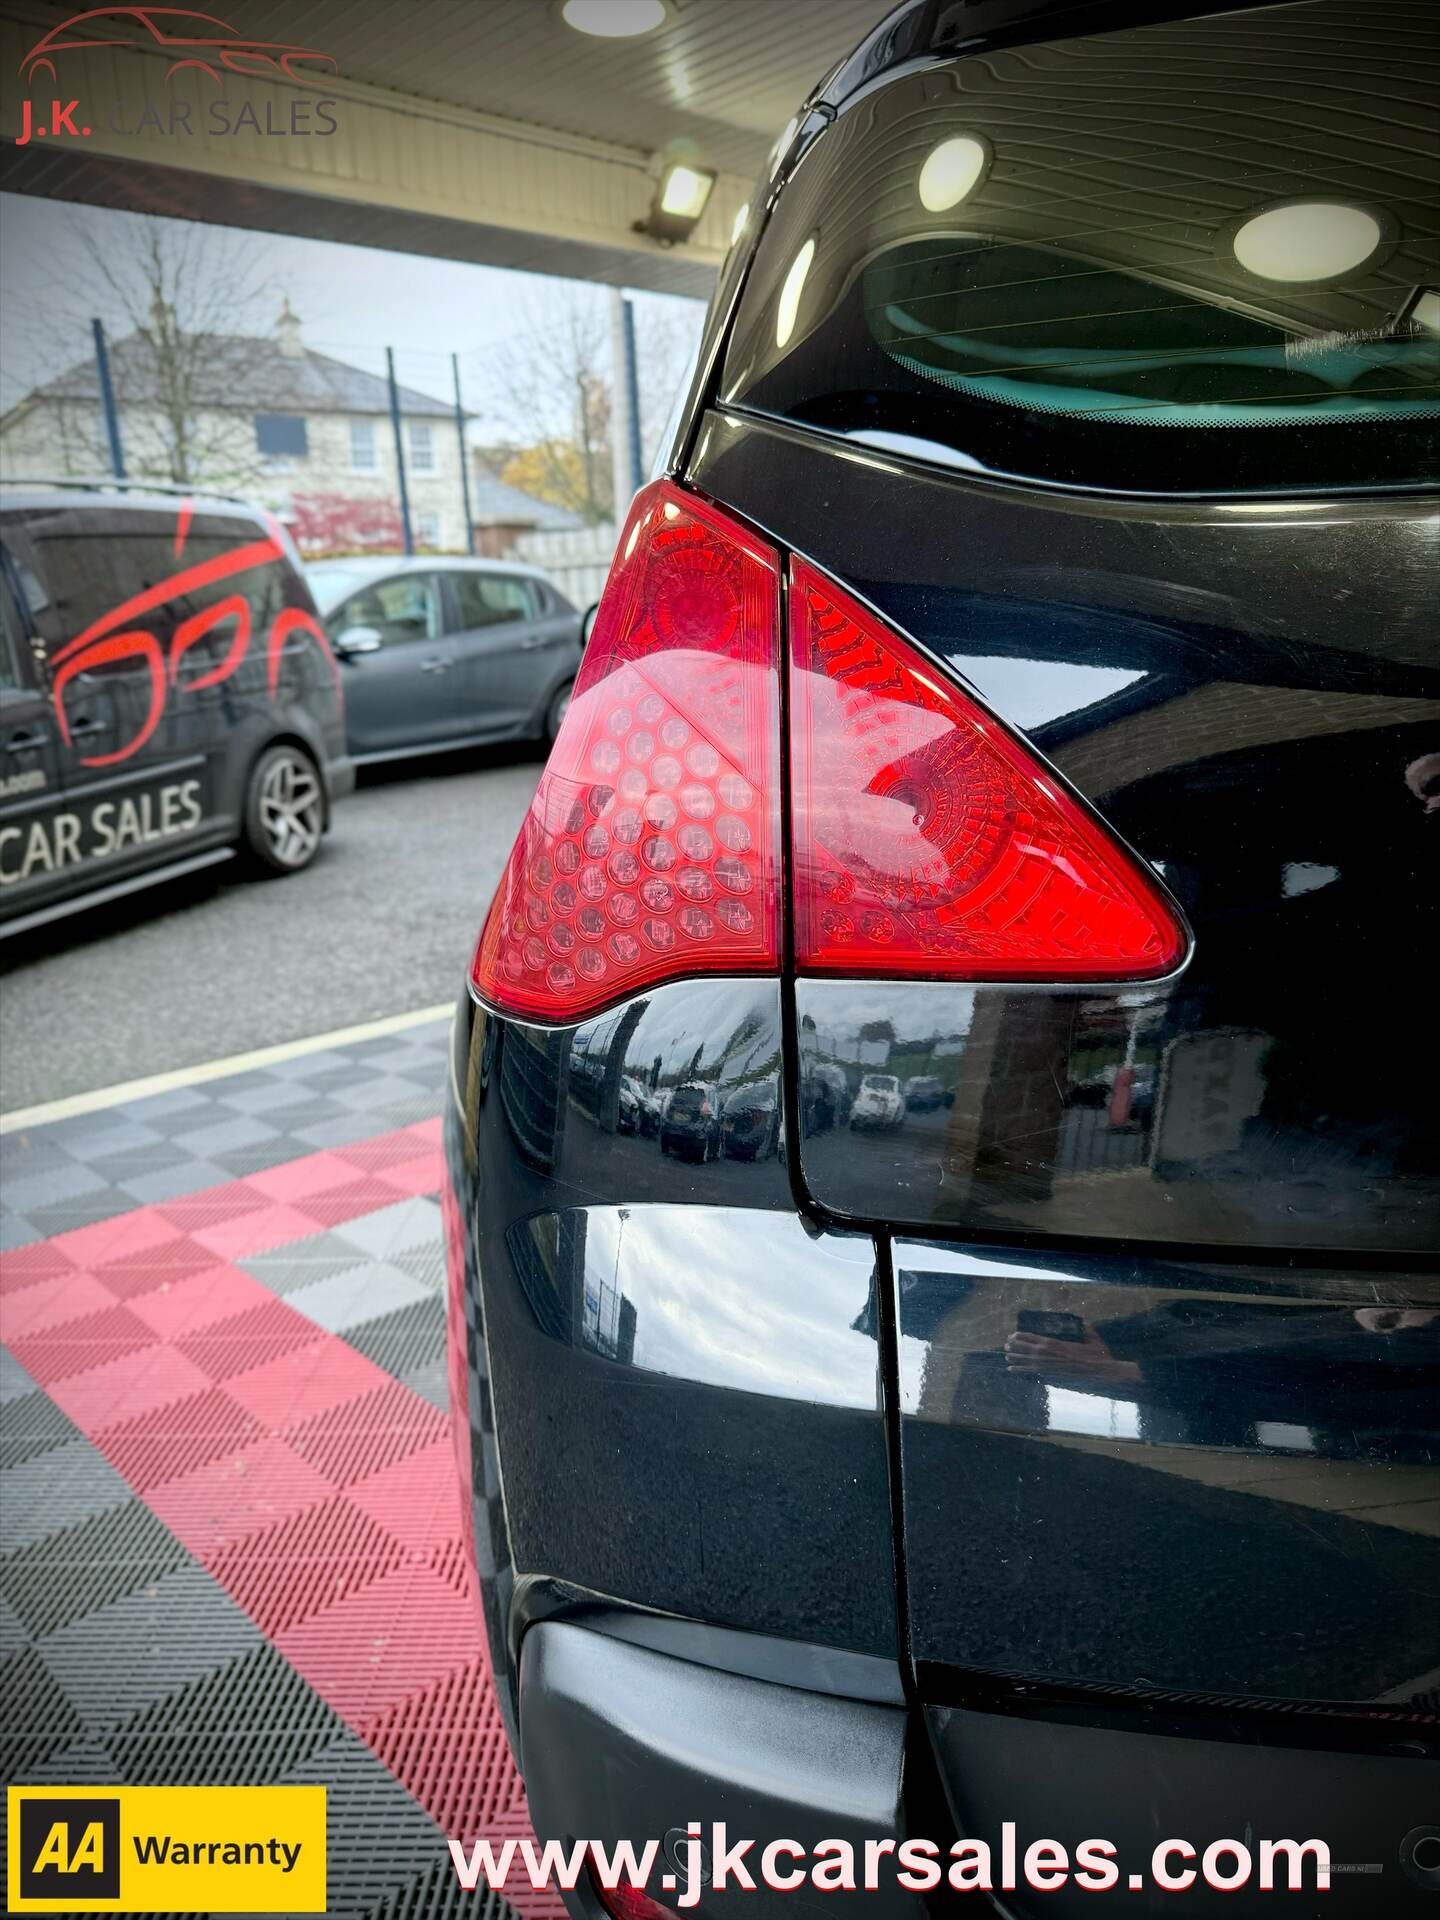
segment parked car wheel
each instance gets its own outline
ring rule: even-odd
[[[566,715],[573,692],[573,682],[567,682],[553,695],[546,712],[545,725],[545,737],[547,744],[553,744]]]
[[[310,864],[319,850],[324,826],[324,798],[319,772],[308,752],[289,743],[273,746],[260,755],[250,776],[245,806],[245,842],[250,855],[262,866],[276,873],[296,873]]]

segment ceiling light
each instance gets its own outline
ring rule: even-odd
[[[647,217],[634,223],[635,229],[669,245],[688,239],[704,212],[713,191],[717,176],[713,170],[673,161],[662,170]]]
[[[987,144],[977,137],[965,135],[946,140],[932,150],[921,168],[918,184],[919,197],[923,207],[929,212],[943,212],[957,205],[971,194],[986,172],[990,158]]]
[[[634,37],[649,32],[663,23],[667,15],[665,0],[563,0],[561,11],[563,19],[573,29],[592,36],[610,38]]]
[[[787,345],[794,331],[803,286],[815,253],[815,240],[811,238],[805,242],[795,257],[787,273],[779,295],[776,314],[776,339],[778,347],[783,348]]]
[[[1308,283],[1330,280],[1359,266],[1376,251],[1383,234],[1375,215],[1354,206],[1319,201],[1274,207],[1243,222],[1232,242],[1236,259],[1248,273],[1271,282]]]

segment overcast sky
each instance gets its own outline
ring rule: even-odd
[[[285,296],[301,319],[305,345],[382,374],[385,346],[394,345],[401,382],[450,399],[450,354],[460,354],[464,403],[480,415],[476,431],[485,438],[486,418],[495,414],[496,384],[504,354],[560,325],[577,283],[536,275],[326,242],[248,233],[220,227],[207,229],[209,256],[221,272],[244,257],[246,283],[264,282],[264,292],[235,325],[236,332],[266,332]],[[0,408],[7,408],[89,350],[88,317],[96,311],[113,329],[122,325],[113,302],[86,271],[76,243],[81,228],[102,237],[108,257],[122,259],[136,247],[141,217],[29,196],[0,195],[0,238],[6,262],[0,281]],[[697,337],[704,310],[696,301],[638,292],[634,297],[642,314],[668,316],[668,330],[681,338]],[[646,395],[647,409],[668,404],[668,398]],[[497,438],[506,430],[494,419]]]

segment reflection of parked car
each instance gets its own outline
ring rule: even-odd
[[[814,1134],[845,1125],[849,1118],[851,1099],[848,1081],[842,1068],[831,1062],[811,1062],[802,1069],[801,1094],[804,1133]]]
[[[851,1130],[874,1130],[891,1128],[899,1125],[904,1118],[905,1104],[898,1079],[895,1075],[872,1073],[863,1076],[851,1110],[850,1123]]]
[[[902,1092],[906,1110],[913,1113],[934,1111],[940,1107],[953,1105],[954,1095],[936,1075],[918,1075],[908,1078],[904,1083]]]
[[[683,1158],[708,1160],[718,1155],[721,1143],[720,1120],[716,1111],[714,1088],[704,1083],[692,1082],[675,1089],[669,1099],[659,1130],[661,1150]]]
[[[309,577],[345,682],[350,749],[361,763],[512,738],[553,738],[565,711],[580,656],[579,615],[538,570],[494,562],[393,556],[338,560],[310,566]]]
[[[238,847],[272,873],[298,872],[317,854],[334,799],[352,787],[337,671],[292,547],[282,528],[242,503],[205,496],[178,498],[159,490],[39,484],[6,486],[0,504],[0,920],[23,925],[223,860]]]
[[[777,1151],[780,1137],[780,1120],[777,1076],[772,1074],[765,1079],[737,1088],[724,1102],[721,1120],[723,1151],[730,1157],[744,1159],[764,1159]]]

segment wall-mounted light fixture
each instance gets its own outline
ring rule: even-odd
[[[668,244],[687,240],[705,211],[717,177],[714,171],[679,162],[667,164],[661,173],[649,212],[644,219],[634,223],[634,229]]]

